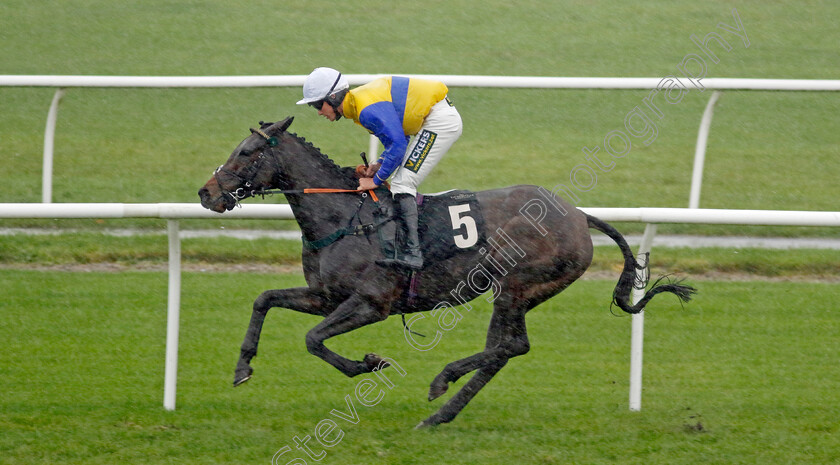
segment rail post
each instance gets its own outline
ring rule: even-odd
[[[644,320],[644,311],[637,314],[632,315],[631,344],[631,363],[630,376],[629,407],[631,411],[641,411],[641,405],[643,342]],[[636,271],[637,282],[644,282],[649,274],[649,266],[647,256],[651,249],[653,240],[656,233],[657,224],[647,224],[638,250],[637,261],[644,267]],[[644,295],[645,291],[644,287],[640,288],[634,287],[632,295],[632,305],[638,303]]]
[[[55,131],[59,104],[65,93],[64,88],[58,88],[53,97],[48,113],[46,124],[44,139],[43,164],[42,181],[42,203],[51,203],[52,199],[52,177],[53,169],[54,147]]]
[[[711,123],[714,111],[714,107],[716,104],[721,92],[716,90],[712,94],[709,101],[706,106],[703,114],[698,132],[698,136],[696,144],[693,170],[690,191],[689,208],[699,208],[700,195],[707,143]]]
[[[165,364],[164,395],[164,409],[169,410],[175,410],[176,398],[178,355],[181,273],[181,249],[179,231],[179,220],[170,218],[167,223],[169,250],[169,269],[167,315],[166,351]]]

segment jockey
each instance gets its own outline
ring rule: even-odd
[[[303,99],[296,104],[307,104],[317,109],[319,114],[331,121],[336,121],[343,116],[354,121],[376,136],[385,147],[377,162],[370,165],[360,180],[359,190],[374,189],[390,177],[390,184],[399,221],[406,232],[403,257],[376,261],[381,265],[405,267],[419,271],[423,266],[418,230],[418,216],[416,200],[417,188],[462,134],[462,119],[447,97],[448,88],[442,82],[395,76],[382,77],[350,91],[348,80],[337,70],[321,67],[314,70],[303,84]]]

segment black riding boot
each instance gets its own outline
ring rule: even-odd
[[[378,260],[377,263],[384,266],[397,266],[419,271],[423,266],[423,260],[420,248],[420,243],[418,229],[418,212],[415,197],[409,194],[395,194],[394,199],[396,204],[397,218],[404,228],[405,234],[405,242],[403,245],[403,253],[401,257],[398,253],[396,259],[390,259]]]

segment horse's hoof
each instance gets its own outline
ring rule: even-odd
[[[364,360],[363,360],[369,371],[379,370],[383,369],[391,365],[381,357],[373,353],[365,354]]]
[[[437,426],[442,422],[436,419],[436,414],[422,421],[417,425],[415,426],[414,430],[419,430]]]
[[[249,366],[246,372],[240,372],[240,370],[237,370],[233,384],[233,388],[243,384],[248,381],[252,377],[253,369]]]
[[[441,375],[438,375],[432,383],[431,383],[428,397],[429,401],[433,401],[447,392],[448,388],[448,383],[443,379]]]
[[[442,386],[444,387],[439,387],[435,388],[435,387],[430,388],[428,399],[430,402],[433,401],[441,396],[447,392],[448,388],[447,386]]]
[[[422,421],[414,427],[415,430],[419,430],[427,428],[431,426],[433,425],[431,425],[426,423],[425,419],[424,421]]]

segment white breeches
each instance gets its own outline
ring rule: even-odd
[[[460,136],[463,128],[461,118],[455,107],[450,105],[448,101],[444,99],[432,107],[420,130],[410,141],[402,161],[390,180],[392,194],[404,193],[415,196],[419,185],[433,169]]]

